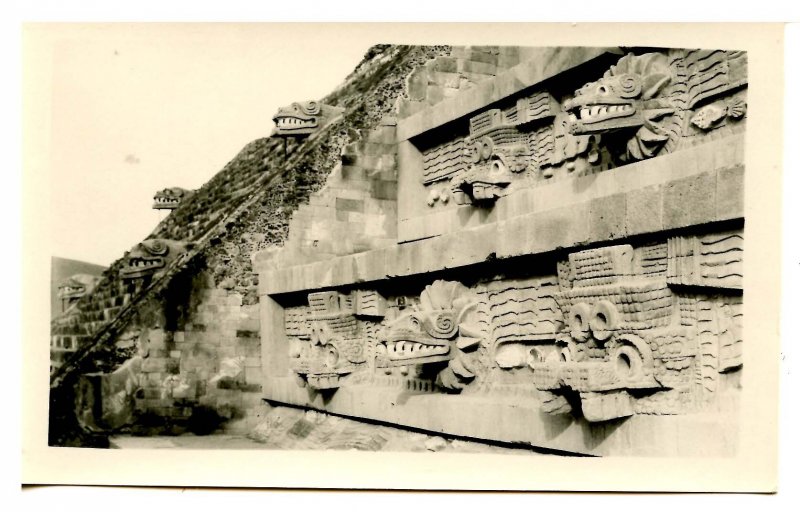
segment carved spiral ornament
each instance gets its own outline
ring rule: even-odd
[[[163,241],[159,240],[149,240],[145,245],[146,249],[152,254],[162,256],[166,254],[168,250],[167,245]]]
[[[626,98],[633,98],[638,96],[641,92],[641,81],[636,75],[626,74],[619,77],[620,96]]]
[[[309,115],[315,115],[320,112],[320,108],[319,104],[315,101],[308,101],[305,105],[301,105],[302,110]]]
[[[455,336],[458,328],[458,325],[453,311],[445,311],[432,314],[429,318],[429,322],[426,323],[428,333],[435,338],[442,339],[449,339]]]

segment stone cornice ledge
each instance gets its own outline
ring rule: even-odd
[[[456,119],[468,115],[493,103],[559,74],[608,53],[619,56],[622,52],[617,47],[578,47],[556,48],[545,47],[534,49],[527,60],[453,97],[446,99],[408,117],[398,121],[397,130],[398,141],[406,140]]]
[[[430,238],[309,264],[277,269],[270,262],[270,257],[255,258],[256,269],[259,273],[259,295],[271,295],[383,280],[387,278],[419,274],[470,265],[494,258],[501,259],[621,239],[631,236],[739,218],[744,216],[744,136],[737,135],[598,174],[538,187],[536,191],[546,198],[550,187],[561,192],[563,203],[557,207],[539,208],[534,204],[528,213],[505,220]],[[572,191],[564,195],[566,186]]]

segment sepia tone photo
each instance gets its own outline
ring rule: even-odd
[[[87,34],[88,57],[74,27],[58,26],[73,37],[54,41],[49,168],[54,189],[50,291],[49,350],[47,450],[126,454],[155,449],[247,454],[292,453],[295,457],[416,454],[437,461],[455,455],[577,468],[588,457],[601,464],[621,460],[691,461],[734,466],[747,452],[752,393],[778,400],[761,372],[747,312],[769,296],[745,271],[751,249],[749,167],[752,158],[751,53],[746,45],[677,45],[669,38],[606,45],[549,44],[545,38],[517,44],[461,44],[462,37],[430,44],[387,43],[374,33],[368,45],[355,36],[349,67],[330,70],[330,87],[313,97],[269,95],[245,108],[260,118],[260,134],[247,140],[198,141],[188,150],[161,136],[168,158],[147,142],[179,126],[116,125],[113,89],[128,80],[131,97],[152,95],[154,110],[181,109],[188,134],[200,134],[205,117],[192,114],[191,76],[147,78],[203,26],[112,27]],[[291,92],[291,81],[308,82],[327,56],[317,62],[293,58],[298,67],[259,69]],[[205,38],[228,32],[241,43],[290,28],[274,25],[216,26]],[[81,164],[115,167],[131,187],[102,187]],[[224,85],[212,83],[216,111],[245,79],[228,76]],[[132,143],[104,153],[102,134],[116,131]],[[33,41],[56,28],[40,24],[29,29]],[[159,80],[172,96],[158,104],[161,92],[146,90]],[[202,47],[184,57],[203,67]],[[106,196],[107,211],[91,203],[95,193]],[[215,170],[207,164],[233,146]],[[191,164],[174,163],[191,152]],[[220,51],[208,60],[233,58]]]

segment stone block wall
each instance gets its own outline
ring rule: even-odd
[[[181,421],[188,420],[201,409],[218,415],[224,429],[244,431],[253,426],[260,416],[261,366],[258,310],[255,306],[242,306],[240,294],[210,287],[201,291],[197,308],[180,330],[149,329],[145,332],[147,356],[143,360],[140,379],[141,390],[135,396],[135,408],[137,412]]]
[[[454,97],[461,91],[469,89],[475,85],[497,75],[501,71],[512,67],[519,63],[519,47],[484,46],[454,46],[448,56],[439,56],[427,62],[413,71],[407,78],[407,94],[397,101],[397,115],[401,118],[408,117],[448,98]]]
[[[405,94],[397,99],[396,116],[385,116],[376,127],[342,149],[341,163],[330,174],[323,189],[310,195],[308,204],[299,206],[289,223],[288,236],[282,251],[276,255],[270,250],[262,254],[261,260],[276,257],[275,265],[306,263],[332,257],[363,252],[396,243],[397,235],[397,120],[466,90],[519,63],[520,48],[514,47],[483,46],[452,47],[446,55],[436,56],[413,69],[405,81]]]
[[[237,292],[215,287],[209,275],[201,273],[185,283],[180,295],[169,295],[141,310],[138,316],[116,340],[114,349],[131,357],[112,371],[88,373],[79,380],[77,405],[79,421],[85,429],[99,431],[130,431],[149,434],[178,433],[189,431],[204,434],[218,430],[244,432],[254,427],[265,411],[261,395],[260,324],[258,306],[242,305],[242,296]]]
[[[447,59],[440,57],[411,73],[408,88],[418,107],[410,113],[400,101],[396,133],[398,178],[396,243],[349,254],[323,252],[301,259],[292,257],[291,247],[257,256],[265,395],[267,400],[438,432],[599,455],[732,455],[736,450],[738,402],[743,350],[744,154],[746,59],[740,52],[636,49],[626,56],[616,48],[510,49],[507,70],[491,68],[504,52],[486,52],[466,68],[454,47]],[[467,68],[497,73],[460,90],[452,74]],[[699,60],[708,77],[687,73]],[[289,231],[309,232],[303,218]],[[691,440],[679,435],[692,430]]]
[[[380,126],[366,134],[362,140],[347,145],[343,150],[340,164],[332,171],[323,189],[312,194],[307,205],[301,205],[291,218],[287,240],[280,254],[281,260],[277,265],[283,265],[287,262],[307,262],[366,251],[396,243],[397,229],[396,215],[397,179],[395,132],[396,121],[391,117],[382,121]]]
[[[367,192],[353,195],[354,186],[332,196],[339,204],[338,214],[330,216],[339,223],[337,251],[363,250],[365,239],[372,248],[395,238],[394,201],[396,193],[394,160],[385,146],[393,136],[394,126],[380,124],[393,110],[397,97],[404,94],[408,72],[434,57],[449,55],[450,47],[381,45],[371,48],[351,75],[321,102],[345,110],[341,117],[322,127],[317,133],[284,153],[283,141],[276,138],[259,139],[247,145],[224,169],[169,215],[149,237],[195,244],[190,259],[183,258],[164,269],[172,277],[150,288],[151,279],[134,280],[129,290],[118,273],[124,261],[114,263],[94,292],[81,299],[71,317],[53,321],[53,355],[66,363],[51,379],[51,442],[60,445],[73,422],[72,389],[78,374],[89,375],[76,389],[78,405],[100,419],[104,410],[115,411],[118,403],[132,410],[134,390],[139,389],[139,379],[129,379],[131,373],[148,373],[138,408],[157,422],[160,414],[179,419],[202,409],[213,416],[240,417],[238,409],[249,411],[258,394],[250,389],[259,372],[252,357],[256,339],[244,334],[254,330],[244,324],[231,333],[232,326],[217,326],[215,314],[222,307],[221,321],[232,312],[214,302],[195,311],[186,304],[198,301],[203,289],[240,298],[242,311],[252,318],[251,308],[257,303],[258,276],[254,274],[250,254],[285,244],[291,215],[324,185],[332,170],[353,183],[365,178],[360,190]],[[216,371],[235,371],[238,365],[222,365],[232,347],[235,353],[246,351],[243,373],[237,370],[233,388],[226,383],[202,394],[204,376],[213,369],[210,361],[216,357]],[[144,364],[149,355],[137,354],[138,338],[148,339],[152,330],[156,346],[152,361]],[[178,273],[198,275],[209,282],[185,286],[172,283]],[[163,318],[165,309],[181,309],[181,321],[166,326]],[[189,291],[192,297],[160,296],[165,288]],[[363,234],[348,238],[354,223],[363,224]],[[129,293],[121,310],[110,310],[125,293]],[[342,149],[355,143],[348,151],[352,161],[342,162]],[[197,314],[215,318],[215,322],[193,321]],[[78,353],[70,351],[77,337],[81,335]],[[92,389],[101,389],[99,405]],[[197,366],[181,366],[186,359]],[[202,382],[194,386],[180,379]],[[210,296],[204,299],[213,302],[222,299]],[[174,389],[161,397],[166,388]],[[176,347],[187,342],[186,349]],[[94,421],[90,416],[84,426]]]
[[[142,283],[128,282],[114,279],[121,265],[118,263],[103,272],[104,279],[91,294],[80,299],[64,313],[53,320],[51,331],[51,347],[50,354],[51,374],[65,362],[74,353],[91,341],[92,335],[115,318],[122,308],[128,305],[133,297],[142,289]]]

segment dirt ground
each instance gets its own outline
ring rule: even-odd
[[[256,449],[391,451],[471,453],[502,453],[532,456],[545,456],[550,454],[523,446],[509,445],[501,446],[470,440],[448,438],[381,425],[376,425],[310,411],[279,407],[274,409],[250,432],[238,434],[222,433],[200,436],[192,434],[147,437],[124,435],[111,437],[112,448],[122,449],[220,449],[225,450]]]

